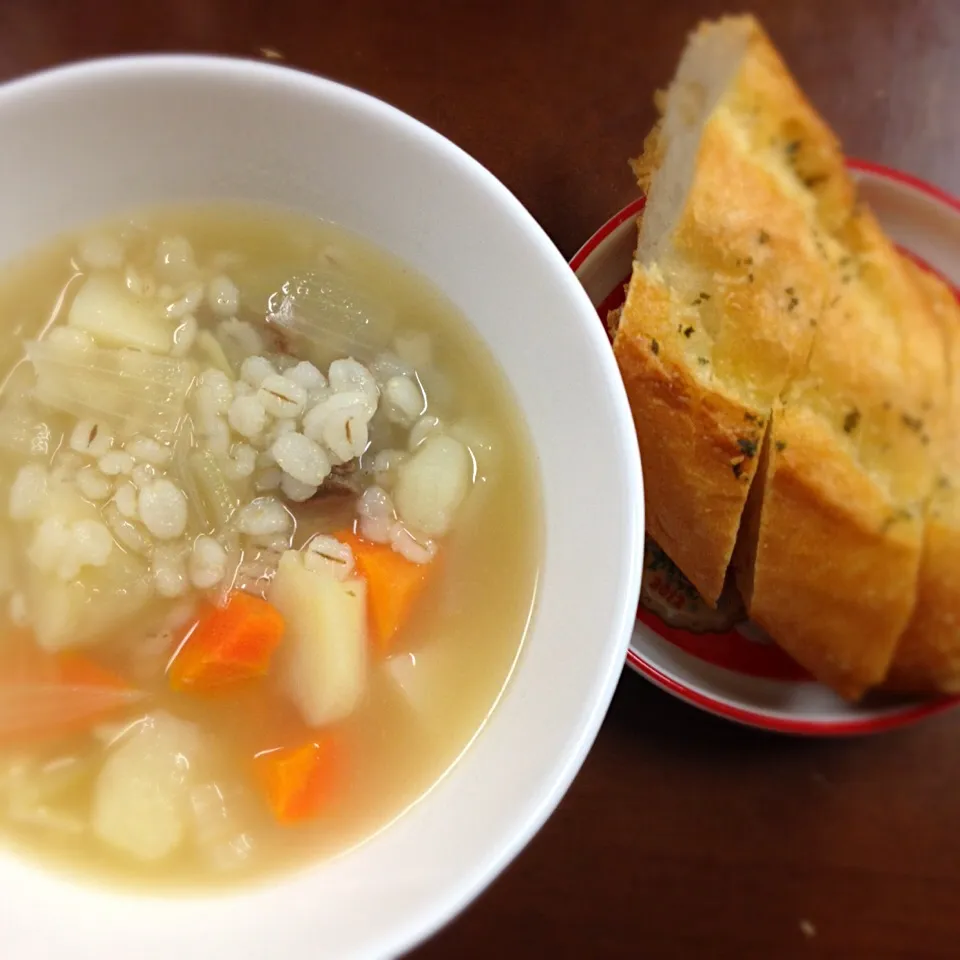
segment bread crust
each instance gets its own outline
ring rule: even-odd
[[[670,331],[676,324],[667,288],[635,272],[615,337],[615,351],[634,416],[644,471],[647,530],[711,605],[719,598],[736,535],[736,527],[756,465],[756,456],[746,456],[755,449],[762,434],[763,412],[706,388],[672,350]]]
[[[747,35],[747,51],[734,78],[702,128],[689,189],[665,249],[651,262],[636,262],[613,345],[632,406],[643,458],[649,532],[709,602],[715,603],[722,590],[771,407],[788,381],[805,364],[824,293],[815,274],[820,255],[807,225],[809,213],[796,199],[798,188],[788,166],[794,158],[761,119],[778,108],[764,104],[792,103],[790,137],[801,131],[824,142],[814,151],[818,157],[833,149],[834,140],[806,103],[753,19],[730,18],[700,30],[735,30]],[[658,188],[657,173],[666,159],[663,121],[646,138],[643,155],[633,163],[640,182],[652,200]],[[666,109],[690,93],[678,80],[660,100]]]
[[[748,515],[735,565],[750,616],[807,669],[846,698],[855,699],[885,679],[898,642],[916,603],[925,507],[935,483],[947,382],[940,332],[907,269],[868,211],[858,207],[836,235],[823,234],[827,258],[822,271],[831,294],[818,326],[807,368],[788,388],[772,419],[762,497],[751,500],[748,511],[760,510],[759,519]]]
[[[922,693],[960,693],[960,587],[957,582],[960,571],[960,436],[955,428],[960,422],[960,307],[953,292],[935,276],[910,264],[909,269],[938,325],[943,341],[950,383],[939,451],[939,473],[927,510],[915,608],[898,644],[887,680],[887,687],[901,692]]]
[[[646,140],[644,154],[634,165],[641,184],[650,187],[645,219],[652,214],[678,122],[670,110],[695,110],[705,94],[682,78],[690,76],[689,61],[717,39],[739,38],[743,49],[735,70],[704,120],[687,191],[667,238],[645,245],[643,235],[614,345],[634,414],[644,463],[649,533],[710,602],[718,597],[736,543],[735,574],[750,616],[811,673],[851,700],[883,681],[916,601],[925,508],[936,478],[947,378],[939,331],[913,277],[857,195],[836,138],[799,91],[769,40],[752,18],[725,18],[694,33],[666,99],[667,114]],[[735,448],[746,454],[733,473]]]
[[[885,678],[896,642],[913,606],[922,528],[921,518],[906,516],[892,523],[890,503],[874,482],[852,462],[833,431],[817,416],[801,406],[783,408],[779,403],[773,414],[765,473],[758,481],[763,509],[744,522],[746,531],[758,515],[757,539],[749,581],[743,575],[738,550],[737,579],[751,618],[766,630],[784,650],[822,681],[850,700]]]

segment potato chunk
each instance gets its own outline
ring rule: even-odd
[[[176,850],[184,839],[189,815],[188,803],[192,767],[198,761],[201,750],[200,733],[195,725],[178,719],[161,710],[144,717],[123,735],[106,760],[95,785],[92,817],[93,833],[106,844],[138,860],[149,862],[162,860]]]
[[[87,279],[78,292],[69,311],[68,324],[90,334],[99,344],[112,347],[129,347],[154,353],[168,354],[173,344],[171,331],[163,319],[158,308],[124,290],[117,281],[102,275],[93,275]]]
[[[308,724],[318,727],[342,719],[351,713],[360,701],[365,688],[367,667],[366,588],[364,581],[355,578],[339,581],[328,571],[307,569],[298,551],[288,551],[283,554],[267,598],[284,616],[286,629],[281,648],[281,674],[283,687]]]

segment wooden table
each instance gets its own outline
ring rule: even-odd
[[[632,674],[625,674],[595,748],[562,806],[534,842],[471,909],[416,954],[423,958],[485,958],[503,953],[556,958],[836,958],[840,960],[960,957],[960,714],[947,715],[899,733],[859,742],[807,742],[760,735],[717,721],[669,699]],[[296,0],[154,0],[139,4],[89,0],[0,0],[0,80],[79,57],[153,50],[211,51],[253,57],[276,51],[291,65],[316,71],[376,94],[439,129],[487,165],[528,206],[567,257],[603,221],[636,194],[625,160],[638,150],[653,118],[651,95],[670,76],[685,33],[699,17],[723,13],[721,0],[624,0],[620,2],[473,0],[311,2]],[[849,153],[897,166],[960,194],[960,0],[753,0],[804,88],[840,134]]]

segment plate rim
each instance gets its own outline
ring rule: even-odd
[[[800,719],[773,715],[752,708],[742,707],[696,688],[666,673],[649,661],[635,646],[631,637],[625,664],[662,690],[706,712],[742,725],[770,732],[803,736],[828,737],[860,736],[892,731],[944,712],[960,705],[960,695],[947,696],[870,714],[861,718],[820,720],[813,718]],[[912,174],[871,161],[848,157],[846,164],[852,171],[887,180],[920,193],[960,215],[960,198]],[[575,274],[609,236],[643,211],[647,198],[641,195],[619,210],[595,231],[568,261]]]

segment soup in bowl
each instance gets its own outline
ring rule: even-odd
[[[355,956],[393,954],[426,935],[487,883],[552,810],[589,748],[620,671],[638,591],[643,499],[632,423],[600,325],[564,261],[529,216],[489,174],[436,134],[369,97],[283,68],[202,58],[149,58],[81,65],[15,83],[0,91],[0,133],[22,149],[0,158],[2,367],[0,398],[0,842],[0,878],[11,892],[0,929],[13,957],[120,951],[134,955]]]
[[[19,844],[91,871],[148,882],[211,883],[257,879],[279,867],[335,852],[375,831],[437,781],[488,716],[518,655],[533,610],[542,539],[540,502],[523,419],[489,352],[456,309],[421,278],[340,228],[268,209],[232,205],[138,213],[55,242],[7,271],[0,313],[20,316],[21,339],[10,339],[0,406],[6,508],[3,548],[5,615],[0,624],[0,824]]]

